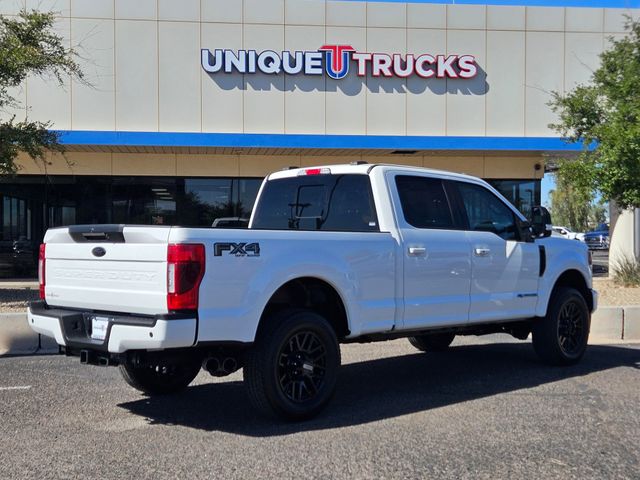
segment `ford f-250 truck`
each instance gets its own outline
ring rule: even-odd
[[[27,321],[37,333],[55,338],[63,354],[78,356],[83,364],[118,365],[127,383],[149,395],[173,392],[186,388],[202,368],[219,377],[242,368],[250,401],[261,411],[296,421],[317,414],[334,393],[340,359],[339,343],[379,341],[405,337],[418,349],[427,352],[447,349],[456,335],[476,335],[503,332],[524,340],[532,333],[533,347],[543,362],[568,365],[581,359],[587,346],[591,312],[596,308],[597,294],[592,289],[590,255],[583,243],[548,237],[551,227],[548,213],[538,208],[538,218],[530,223],[490,185],[475,177],[418,168],[359,164],[285,170],[269,175],[263,183],[247,230],[115,225],[73,226],[48,230],[40,250],[39,268],[41,301],[30,304]]]

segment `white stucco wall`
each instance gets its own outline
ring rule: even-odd
[[[382,3],[309,0],[7,0],[0,0],[0,14],[15,14],[21,6],[60,11],[56,28],[78,52],[90,86],[70,82],[63,90],[50,81],[32,77],[14,95],[24,106],[6,114],[53,121],[57,129],[273,133],[512,136],[556,136],[546,126],[554,119],[547,104],[551,90],[564,91],[588,79],[611,35],[622,36],[625,13],[639,14],[622,9]],[[471,80],[357,77],[353,69],[347,78],[336,81],[323,77],[205,74],[200,65],[200,48],[315,50],[324,43],[348,43],[360,51],[390,53],[472,54],[484,73]]]
[[[634,253],[635,223],[633,210],[623,210],[617,218],[611,237],[609,255],[610,269],[614,269],[618,263],[627,259],[634,259]]]

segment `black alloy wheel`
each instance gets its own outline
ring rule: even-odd
[[[578,354],[583,347],[584,337],[586,333],[585,324],[583,320],[583,312],[577,302],[573,300],[563,304],[560,310],[558,320],[558,339],[561,349],[566,355],[571,356]]]
[[[290,401],[301,403],[310,400],[321,390],[324,385],[327,351],[319,337],[312,331],[301,331],[291,336],[283,345],[278,355],[278,364],[277,373],[281,390]]]
[[[577,363],[583,356],[587,348],[590,325],[590,312],[583,296],[578,290],[568,287],[557,287],[552,294],[545,317],[534,319],[532,327],[532,341],[534,349],[541,360],[552,365],[569,365]]]
[[[244,372],[244,379],[249,398],[255,408],[268,416],[297,421],[311,418],[320,412],[330,400],[335,390],[340,359],[340,351],[337,339],[333,328],[325,318],[313,311],[292,309],[280,312],[267,320],[260,330],[253,348],[248,352]]]

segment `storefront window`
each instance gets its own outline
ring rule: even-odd
[[[0,178],[0,277],[35,275],[38,247],[47,228],[78,224],[117,223],[149,225],[173,225],[203,227],[210,227],[217,218],[235,217],[249,219],[262,178],[197,178],[151,177],[59,176],[24,176]]]
[[[184,179],[184,195],[182,201],[181,209],[182,213],[179,224],[186,226],[211,226],[213,222],[216,218],[233,216],[234,207],[232,201],[232,179]]]
[[[5,196],[3,199],[3,208],[2,213],[3,225],[3,229],[2,231],[3,233],[2,240],[11,238],[11,218],[10,214],[11,210],[11,198]]]
[[[152,179],[141,177],[131,177],[123,178],[115,177],[112,184],[112,207],[114,223],[125,223],[145,225],[176,225],[176,200],[178,196],[175,178]]]
[[[30,218],[30,211],[27,200],[6,195],[0,195],[0,223],[1,227],[0,234],[0,277],[9,277],[30,275],[35,262],[34,250],[30,238],[30,229],[27,223]]]
[[[48,222],[50,227],[54,227],[61,226],[77,224],[76,217],[76,210],[75,206],[71,205],[61,205],[56,206],[49,206],[49,213]]]
[[[248,219],[251,215],[254,203],[260,187],[262,183],[262,179],[235,179],[237,186],[236,190],[238,195],[237,202],[237,216]]]
[[[184,195],[180,207],[179,224],[186,226],[211,226],[216,219],[223,218],[234,218],[249,219],[262,179],[214,179],[200,178],[198,179],[184,179]]]
[[[489,180],[489,183],[517,208],[525,217],[530,218],[532,207],[541,204],[541,180]]]
[[[2,233],[0,240],[10,241],[19,239],[24,240],[28,239],[27,214],[27,203],[25,200],[9,196],[3,196],[0,213],[2,220]]]

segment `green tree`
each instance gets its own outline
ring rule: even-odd
[[[599,202],[591,204],[589,210],[589,221],[591,225],[596,226],[600,224],[607,223],[607,208],[605,204],[601,201]]]
[[[568,227],[577,232],[585,232],[598,225],[606,222],[607,208],[604,201],[595,199],[595,191],[576,180],[576,177],[571,175],[573,168],[565,168],[554,173],[556,188],[550,192],[550,207],[553,224]]]
[[[75,52],[64,45],[62,38],[52,30],[55,14],[24,10],[15,18],[0,16],[0,113],[6,112],[7,108],[17,106],[17,102],[10,94],[10,89],[18,86],[31,74],[50,78],[61,86],[69,76],[82,80],[84,76],[75,60]],[[14,116],[0,120],[0,174],[14,174],[17,170],[16,159],[20,151],[25,152],[37,161],[45,162],[46,150],[62,151],[57,134],[48,130],[51,123],[24,119],[18,119]]]
[[[568,227],[573,230],[579,232],[587,231],[589,226],[590,208],[592,200],[591,193],[575,187],[570,180],[561,175],[556,175],[556,188],[550,192],[550,208],[552,216],[552,220],[554,224]]]
[[[580,85],[565,95],[554,92],[550,106],[559,116],[559,122],[550,126],[571,142],[582,142],[584,150],[576,160],[561,161],[559,165],[559,177],[570,178],[575,188],[601,192],[603,197],[615,200],[618,205],[624,208],[640,207],[640,22],[628,19],[626,27],[628,35],[618,40],[610,39],[612,47],[600,55],[601,66],[593,73],[589,85]]]

